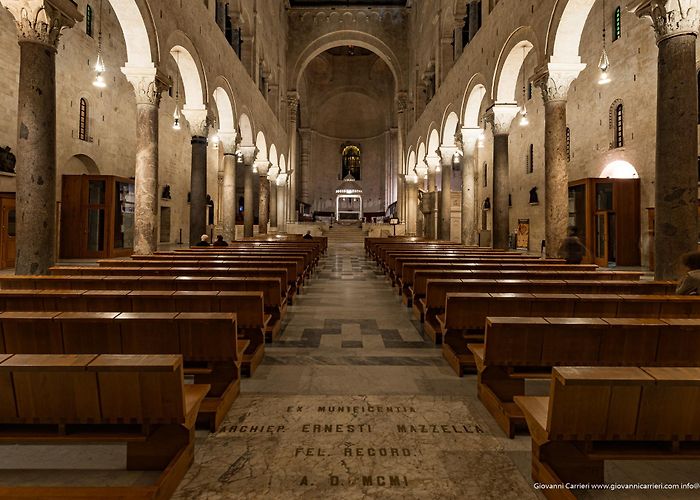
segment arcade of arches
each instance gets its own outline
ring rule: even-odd
[[[196,430],[194,461],[173,495],[177,498],[295,497],[536,498],[532,467],[547,467],[545,460],[591,461],[591,438],[545,453],[524,432],[510,440],[495,412],[517,411],[511,394],[527,379],[527,394],[547,396],[551,370],[532,379],[510,366],[455,377],[474,337],[459,337],[465,351],[450,357],[429,330],[427,315],[406,294],[415,292],[392,272],[393,258],[371,242],[391,236],[421,252],[470,251],[473,259],[520,258],[556,266],[570,230],[586,248],[579,272],[661,283],[680,279],[682,255],[698,249],[699,181],[698,125],[700,0],[30,0],[0,0],[0,268],[0,293],[23,286],[1,282],[13,274],[32,281],[30,298],[64,268],[125,263],[135,284],[155,260],[166,259],[178,277],[232,280],[225,293],[242,293],[241,280],[269,279],[263,259],[285,259],[311,240],[319,246],[295,282],[279,279],[284,303],[272,311],[265,291],[266,349],[255,351],[257,371],[240,383],[240,394],[214,433]],[[134,473],[147,458],[124,460],[125,444],[61,446],[69,426],[61,419],[52,446],[0,447],[0,498],[20,484],[44,494],[53,487],[84,483],[137,488],[163,480],[167,498],[176,487],[151,469]],[[691,483],[697,481],[698,435],[684,441],[671,431],[670,450],[686,449],[690,461],[636,460],[631,444],[604,465],[607,482]],[[196,244],[220,235],[231,246],[208,272],[204,260],[179,262]],[[5,405],[13,349],[0,313],[0,406]],[[185,381],[215,385],[222,362],[186,364]],[[163,270],[154,290],[211,292],[210,285],[166,285]],[[238,336],[249,355],[254,344],[238,310]],[[19,405],[10,419],[0,407],[0,435],[18,422]],[[146,456],[169,438],[149,436],[141,453]],[[63,470],[49,478],[35,474],[36,464]],[[225,270],[236,251],[245,262]],[[537,476],[556,480],[566,467]],[[448,313],[434,319],[449,333]],[[160,312],[143,304],[129,311]],[[466,279],[464,274],[431,278]],[[585,498],[609,498],[585,491]]]

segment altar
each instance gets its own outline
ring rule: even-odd
[[[362,220],[363,216],[363,193],[361,185],[355,180],[352,174],[348,174],[336,190],[336,220]]]

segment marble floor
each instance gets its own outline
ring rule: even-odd
[[[440,350],[425,340],[420,327],[376,267],[365,258],[359,231],[354,239],[345,230],[334,240],[332,230],[329,252],[288,313],[280,341],[266,347],[266,359],[252,378],[243,380],[241,393],[219,433],[197,432],[195,461],[173,498],[180,500],[212,500],[246,498],[323,499],[407,498],[424,499],[543,499],[530,480],[530,441],[527,435],[508,440],[476,398],[475,376],[457,377],[443,360]],[[153,479],[149,473],[123,473],[124,450],[116,446],[47,448],[0,446],[0,470],[0,485],[19,482],[27,484],[141,484]],[[696,482],[700,477],[698,461],[607,463],[605,476],[609,482]],[[583,494],[582,498],[640,498],[639,493],[617,492],[604,494]],[[644,493],[644,498],[698,498],[688,492]],[[547,393],[546,383],[528,386],[531,394]],[[34,469],[57,469],[55,474],[38,473]]]

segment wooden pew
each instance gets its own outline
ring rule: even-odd
[[[242,363],[242,374],[251,377],[264,356],[265,332],[271,316],[264,311],[264,300],[261,292],[185,292],[163,291],[97,290],[6,290],[0,290],[0,311],[69,312],[140,312],[161,313],[165,312],[184,313],[190,312],[207,313],[236,313],[238,338],[250,341],[244,352]]]
[[[194,427],[199,408],[210,387],[201,384],[185,385],[181,357],[168,355],[135,356],[90,354],[86,355],[3,355],[0,372],[0,441],[9,444],[46,443],[56,445],[102,443],[126,443],[127,471],[160,471],[157,481],[150,485],[117,487],[113,488],[97,485],[89,487],[52,486],[0,486],[0,498],[94,498],[167,499],[172,495],[193,461],[194,449]]]
[[[263,293],[266,312],[272,316],[266,328],[266,340],[272,341],[278,338],[281,332],[281,325],[287,309],[287,298],[282,291],[282,284],[279,278],[257,278],[253,277],[237,278],[191,277],[159,276],[148,277],[144,276],[67,276],[0,276],[0,289],[15,290],[119,290],[152,291],[259,291]]]
[[[443,337],[443,355],[460,377],[466,370],[475,370],[474,360],[467,347],[468,343],[482,343],[487,316],[500,317],[618,318],[648,318],[677,319],[700,318],[700,297],[694,296],[654,295],[579,294],[499,293],[447,293],[445,313],[437,317]]]
[[[236,291],[228,289],[227,281],[231,279],[246,278],[267,278],[278,279],[287,286],[282,286],[284,296],[290,304],[295,292],[295,287],[290,284],[289,276],[291,276],[291,284],[295,281],[293,275],[288,273],[288,269],[281,268],[235,267],[212,268],[208,267],[124,267],[70,266],[52,266],[49,271],[53,274],[49,278],[53,278],[59,281],[66,278],[72,278],[78,281],[80,276],[90,278],[102,276],[114,276],[116,280],[127,279],[131,280],[148,279],[174,280],[177,284],[179,290],[197,289],[205,290]],[[192,282],[192,284],[180,283],[182,282]]]
[[[532,439],[532,478],[534,482],[548,485],[575,484],[601,484],[605,482],[604,471],[604,460],[637,460],[700,459],[700,368],[638,368],[560,367],[553,370],[549,397],[535,397],[517,396],[515,401],[525,415]],[[575,499],[576,495],[568,489],[541,489],[549,499]]]
[[[210,390],[200,408],[198,423],[213,431],[217,430],[240,391],[240,367],[248,340],[238,340],[235,313],[179,313],[55,312],[2,312],[0,316],[0,353],[25,354],[179,354],[183,356],[185,374],[193,376],[195,383],[210,385]]]
[[[429,280],[426,285],[427,296],[413,305],[414,316],[424,321],[424,329],[427,335],[438,345],[442,340],[442,330],[437,318],[443,313],[448,293],[536,293],[540,294],[555,293],[594,294],[606,294],[667,295],[675,293],[676,283],[668,281],[628,281],[610,280],[598,281],[594,279],[586,280],[565,280],[561,279],[541,280],[537,279],[511,280],[492,280],[465,279],[461,280]],[[596,278],[595,273],[591,273],[590,278]]]
[[[524,415],[513,401],[514,396],[525,395],[525,379],[549,377],[553,366],[700,366],[700,319],[694,319],[596,318],[488,317],[486,323],[485,343],[467,345],[473,355],[478,374],[477,385],[479,398],[508,436],[512,438],[517,430],[526,430]]]

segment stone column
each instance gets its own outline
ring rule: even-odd
[[[452,202],[451,191],[453,164],[454,158],[457,148],[452,146],[441,146],[440,151],[442,168],[441,183],[442,186],[440,194],[439,223],[438,239],[443,240],[451,240],[451,206]]]
[[[427,176],[428,182],[428,191],[429,193],[427,201],[424,197],[424,203],[426,210],[429,210],[425,223],[426,237],[429,239],[438,239],[438,203],[437,180],[437,171],[441,163],[441,158],[435,152],[425,157],[428,168]]]
[[[271,165],[268,170],[267,177],[269,188],[269,216],[270,228],[278,228],[277,200],[277,184],[276,182],[280,172],[280,169],[278,165]]]
[[[440,67],[438,76],[439,80],[436,84],[436,87],[440,87],[445,80],[454,63],[454,49],[452,45],[453,41],[452,32],[448,32],[449,36],[441,38],[440,43]]]
[[[12,14],[16,20],[20,49],[20,62],[18,104],[18,133],[16,180],[16,217],[17,225],[16,248],[16,274],[46,275],[55,262],[56,242],[56,95],[55,61],[60,34],[63,27],[72,27],[76,21],[82,20],[82,16],[71,2],[63,2],[60,9],[48,2],[36,1],[31,3],[14,0],[4,0],[3,4]]]
[[[414,173],[409,173],[404,176],[405,187],[406,191],[406,236],[416,236],[417,228],[418,193],[418,176]]]
[[[454,61],[457,61],[460,57],[463,51],[463,29],[462,29],[464,22],[462,18],[456,18],[453,31],[454,33]]]
[[[407,92],[398,92],[396,99],[397,121],[398,134],[397,132],[397,152],[396,156],[397,166],[397,216],[402,223],[406,217],[407,202],[404,194],[405,184],[403,175],[410,172],[406,172],[405,161],[406,125],[406,115],[409,103]]]
[[[278,221],[278,233],[286,232],[286,202],[287,182],[288,174],[284,172],[281,172],[276,179]]]
[[[507,249],[509,240],[509,215],[508,196],[510,191],[509,178],[509,131],[511,123],[520,108],[515,104],[496,104],[488,109],[487,119],[492,126],[494,138],[493,167],[493,196],[492,200],[493,220],[492,234],[493,248],[500,249]]]
[[[189,237],[190,245],[196,244],[202,235],[206,234],[207,222],[206,218],[207,204],[206,200],[207,190],[207,145],[210,122],[205,107],[195,109],[184,107],[183,112],[190,126],[192,151],[191,160],[191,172]]]
[[[254,190],[253,165],[256,152],[255,146],[248,146],[246,147],[240,147],[243,153],[244,167],[244,237],[248,238],[254,236]]]
[[[461,241],[463,245],[477,245],[477,240],[476,236],[478,231],[476,223],[476,195],[475,174],[477,162],[477,151],[478,137],[482,133],[482,129],[478,128],[462,128],[462,147],[463,151],[462,162],[462,195],[461,218]]]
[[[299,189],[300,200],[305,203],[312,203],[310,192],[312,181],[310,164],[311,162],[312,130],[308,128],[303,128],[298,130],[299,145],[300,149],[299,154],[299,161],[298,170],[299,174],[297,177]]]
[[[156,76],[156,68],[144,68],[140,69],[127,67],[122,70],[134,88],[136,96],[137,113],[136,136],[134,238],[134,253],[138,255],[146,255],[153,254],[157,249],[158,240],[157,231],[158,224],[159,176],[159,107],[162,92],[168,87],[163,78]]]
[[[222,200],[223,236],[226,241],[234,241],[236,236],[235,232],[236,226],[237,205],[236,194],[236,166],[238,159],[236,154],[237,142],[237,135],[235,132],[231,134],[227,134],[220,132],[221,143],[224,153],[224,162],[223,181]]]
[[[649,0],[636,4],[633,10],[637,15],[651,17],[658,46],[658,72],[656,158],[655,181],[655,252],[656,258],[655,277],[660,280],[677,279],[680,258],[684,253],[697,250],[698,232],[697,216],[698,184],[698,155],[697,132],[698,101],[696,71],[696,45],[699,17],[697,0]]]
[[[290,148],[288,163],[289,183],[289,188],[287,193],[288,213],[288,220],[295,223],[298,219],[296,207],[297,192],[296,194],[297,185],[296,181],[297,159],[297,118],[299,102],[299,94],[295,92],[289,92],[287,98],[289,114],[289,124],[288,133]]]
[[[255,161],[255,169],[257,172],[259,183],[259,234],[268,234],[269,212],[270,186],[270,182],[268,179],[268,172],[270,165],[269,159],[260,159]]]
[[[568,202],[568,161],[566,149],[566,138],[567,118],[566,111],[568,90],[572,82],[586,66],[581,64],[571,64],[567,65],[550,63],[535,79],[542,92],[545,108],[545,233],[546,253],[547,257],[557,257],[562,244],[567,235],[568,217],[569,213]]]

